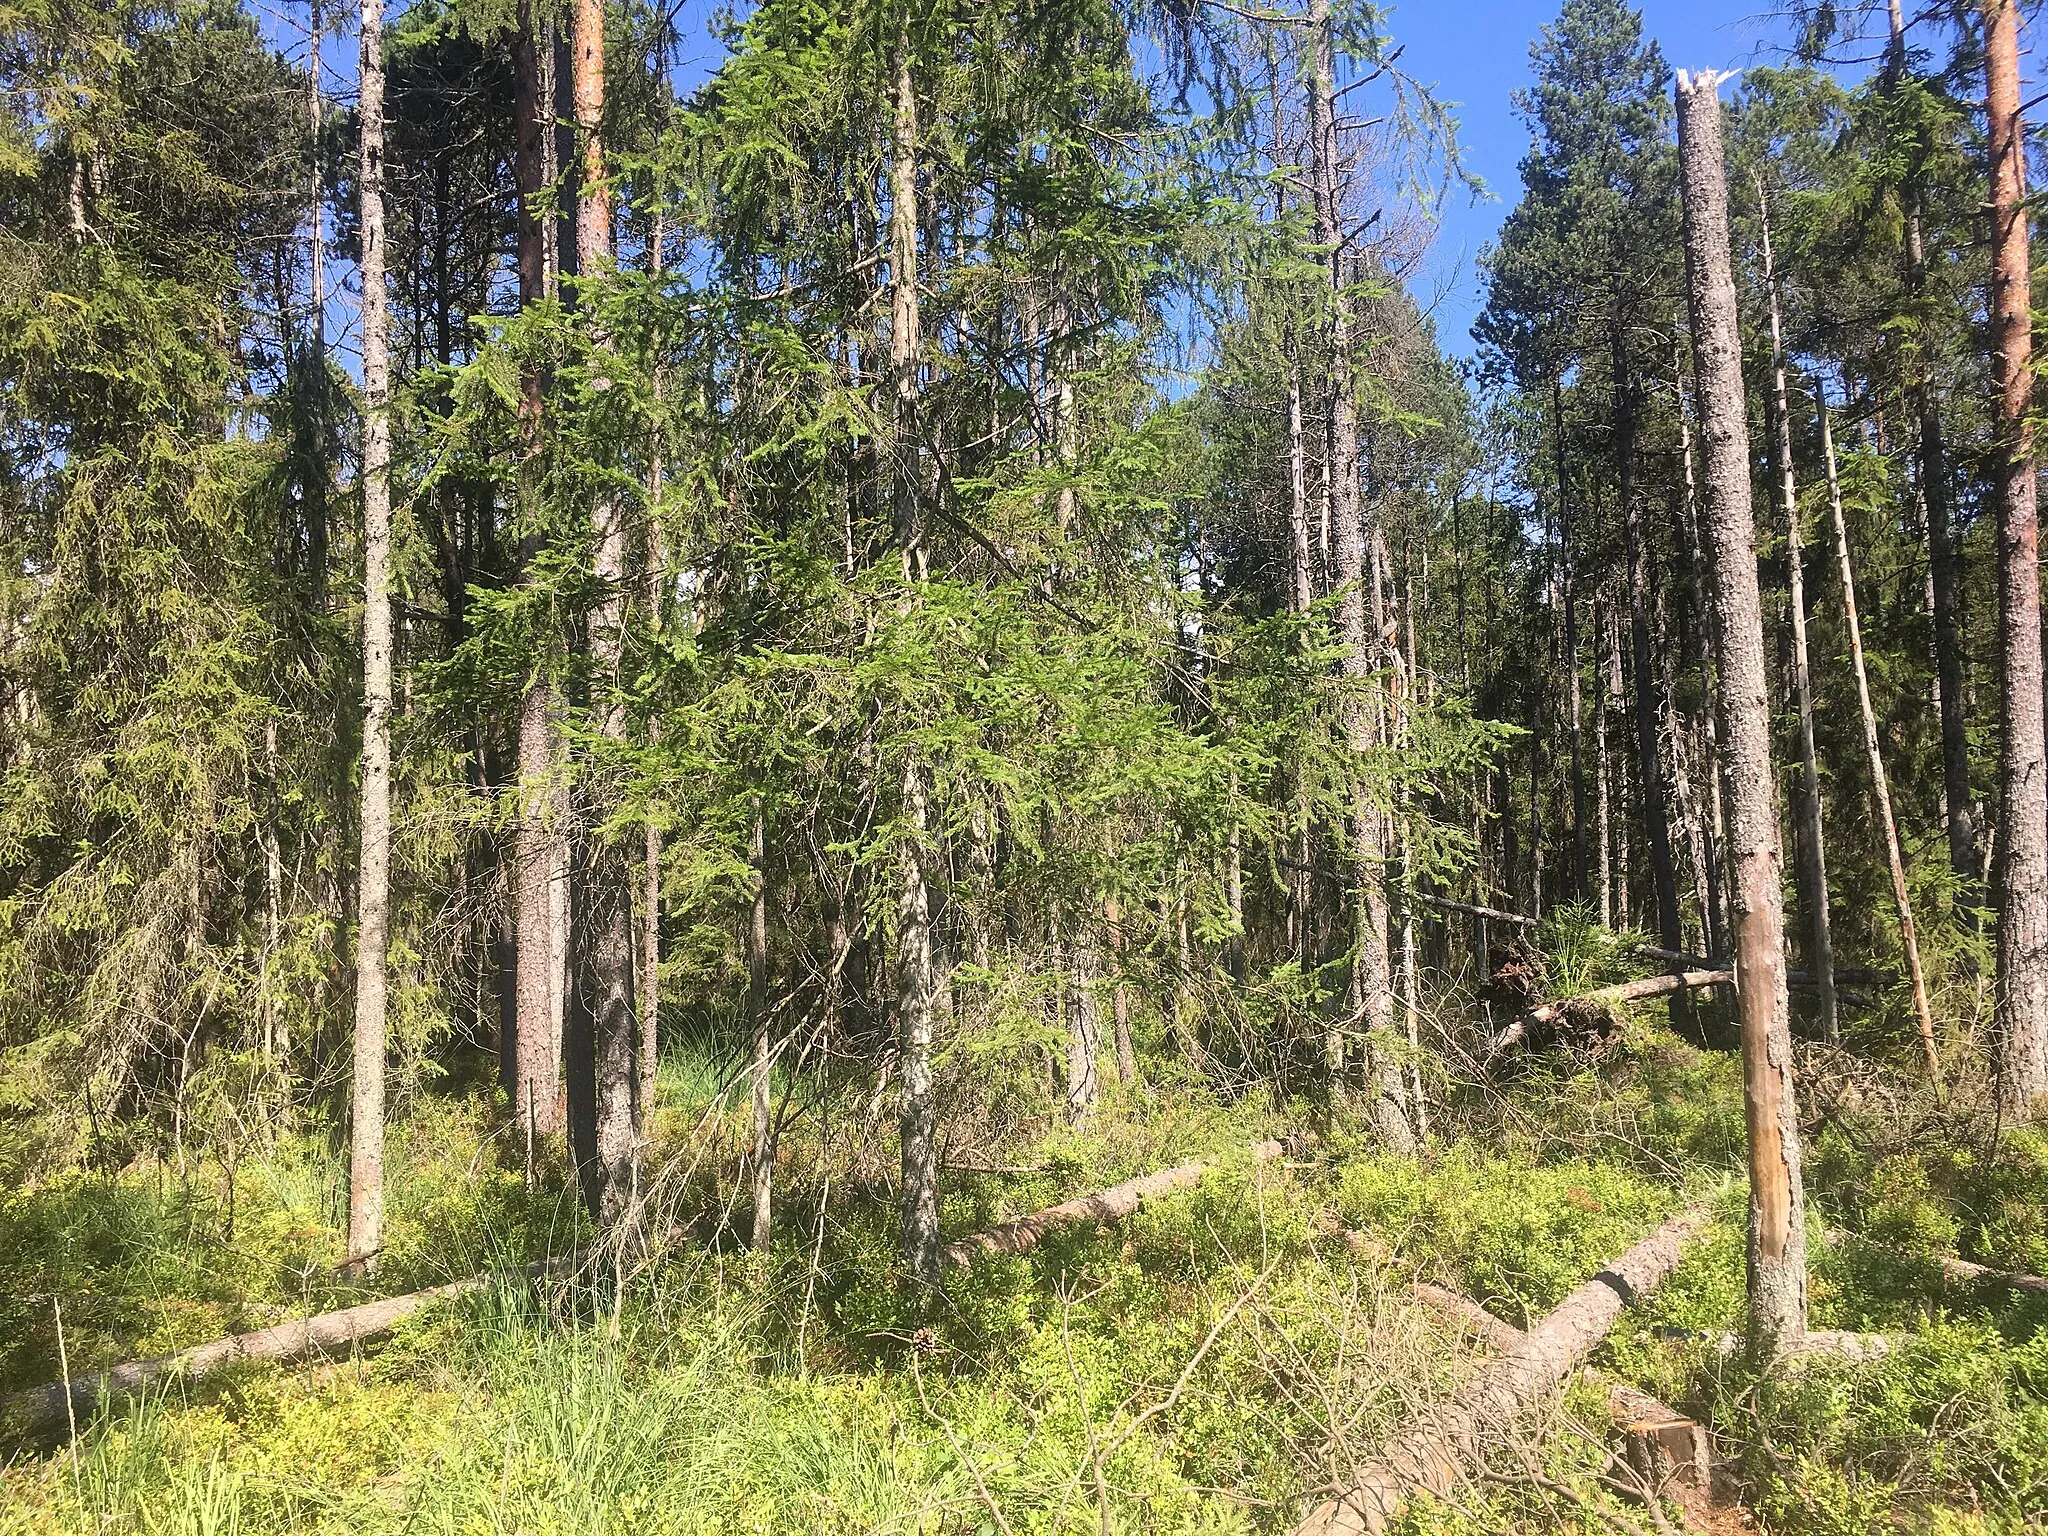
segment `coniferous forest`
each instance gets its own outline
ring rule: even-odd
[[[1409,63],[1397,13],[1364,0],[765,0],[703,16],[639,0],[20,0],[0,5],[0,1533],[753,1532],[1999,1533],[2048,1531],[2048,817],[2023,6],[1794,3],[1736,75],[1670,56],[1626,0],[1527,10],[1519,175],[1486,187],[1467,153],[1457,92]],[[1477,323],[1448,335],[1431,291],[1445,211],[1492,195],[1505,216],[1474,265]]]

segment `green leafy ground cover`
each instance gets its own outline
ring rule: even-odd
[[[1899,1335],[1898,1351],[1871,1363],[1820,1362],[1765,1378],[1709,1341],[1742,1320],[1741,1189],[1733,1174],[1734,1061],[1641,1025],[1599,1076],[1540,1061],[1465,1109],[1420,1162],[1378,1155],[1343,1118],[1252,1097],[1227,1105],[1186,1085],[1109,1104],[1095,1123],[1003,1149],[1013,1173],[952,1176],[945,1225],[958,1233],[1189,1155],[1219,1156],[1219,1173],[1122,1223],[1065,1230],[1030,1256],[983,1261],[927,1309],[903,1300],[888,1187],[845,1176],[824,1206],[793,1131],[777,1248],[765,1260],[718,1236],[709,1216],[615,1298],[605,1289],[512,1283],[419,1317],[389,1343],[348,1361],[249,1369],[118,1408],[67,1443],[23,1446],[0,1477],[0,1532],[208,1532],[1282,1531],[1419,1403],[1448,1394],[1479,1358],[1455,1326],[1413,1301],[1410,1280],[1439,1279],[1525,1324],[1682,1203],[1709,1201],[1718,1221],[1662,1291],[1623,1319],[1598,1363],[1711,1422],[1759,1526],[1782,1532],[2032,1531],[2048,1507],[2048,1310],[2042,1298],[1945,1287],[1933,1266],[1887,1248],[2038,1264],[2044,1144],[2031,1136],[1930,1156],[1901,1119],[1838,1113],[1814,1138],[1814,1323]],[[237,1170],[232,1223],[220,1168],[75,1174],[11,1192],[0,1206],[7,1386],[52,1376],[58,1296],[73,1366],[99,1365],[360,1297],[334,1280],[336,1159],[318,1143],[285,1144]],[[396,1138],[392,1243],[376,1289],[392,1292],[575,1245],[572,1204],[526,1181],[483,1094],[417,1098]],[[1618,1488],[1596,1382],[1584,1380],[1455,1504],[1420,1503],[1405,1517],[1410,1531],[1648,1531],[1657,1517]],[[665,1127],[681,1144],[716,1149],[725,1131],[703,1063],[678,1058],[664,1078]],[[1252,1165],[1247,1142],[1283,1127],[1306,1133],[1284,1165]],[[1823,1243],[1826,1222],[1862,1230],[1885,1245]],[[698,1191],[708,1211],[733,1204],[707,1173]]]

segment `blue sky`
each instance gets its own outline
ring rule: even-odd
[[[1485,182],[1492,195],[1478,200],[1460,193],[1443,209],[1438,240],[1412,280],[1417,299],[1436,317],[1440,344],[1453,355],[1468,356],[1474,348],[1468,331],[1483,301],[1475,260],[1519,195],[1518,164],[1527,147],[1527,135],[1511,104],[1512,94],[1530,80],[1529,46],[1563,0],[1388,0],[1388,31],[1403,48],[1402,68],[1455,107],[1465,165]],[[1648,34],[1658,41],[1671,67],[1731,69],[1780,60],[1791,31],[1784,18],[1767,8],[1771,0],[1639,0]],[[674,79],[685,92],[717,67],[723,51],[708,31],[716,0],[682,0]],[[296,57],[303,58],[304,0],[258,0],[264,29]],[[355,38],[331,35],[324,51],[327,89],[340,96],[353,93]],[[2031,40],[2023,31],[2022,52],[2029,52]]]
[[[1473,350],[1468,331],[1483,301],[1474,261],[1519,195],[1517,167],[1528,145],[1527,133],[1511,107],[1511,94],[1530,80],[1529,48],[1542,26],[1554,17],[1562,0],[1396,0],[1388,25],[1395,42],[1406,45],[1401,64],[1419,81],[1434,84],[1442,98],[1459,103],[1460,143],[1468,166],[1487,183],[1493,197],[1479,203],[1461,195],[1445,211],[1437,245],[1415,281],[1416,297],[1426,305],[1434,303],[1440,341],[1447,351],[1466,356]],[[1730,69],[1776,60],[1789,35],[1788,27],[1752,0],[1647,0],[1642,5],[1646,32],[1657,40],[1673,69]]]

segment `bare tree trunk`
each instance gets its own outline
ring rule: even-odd
[[[310,0],[308,33],[309,59],[307,87],[310,181],[308,237],[309,275],[309,316],[303,369],[312,382],[312,422],[306,502],[310,604],[316,612],[325,610],[329,543],[328,494],[331,476],[326,435],[329,394],[325,345],[325,282],[324,197],[321,136],[325,114],[321,82],[323,29],[322,0]]]
[[[1588,896],[1587,799],[1583,755],[1583,711],[1577,623],[1576,554],[1572,509],[1567,487],[1560,381],[1552,379],[1553,448],[1555,453],[1561,548],[1561,577],[1560,594],[1568,708],[1574,856],[1574,896],[1582,902]]]
[[[1782,859],[1770,749],[1770,730],[1738,320],[1728,232],[1727,193],[1717,73],[1676,78],[1688,291],[1706,472],[1705,533],[1714,573],[1721,705],[1725,717],[1734,864],[1735,959],[1743,1060],[1750,1188],[1747,1250],[1753,1337],[1765,1355],[1799,1343],[1806,1329],[1805,1229],[1783,940]]]
[[[1077,934],[1071,949],[1071,971],[1067,1015],[1069,1035],[1065,1086],[1069,1116],[1078,1122],[1091,1114],[1098,1096],[1100,1047],[1098,1018],[1094,993],[1094,954],[1092,941],[1084,934]],[[1055,907],[1055,924],[1057,929],[1058,911]]]
[[[1763,270],[1771,337],[1773,397],[1786,538],[1794,691],[1798,716],[1803,786],[1797,805],[1804,865],[1803,893],[1811,927],[1811,969],[1816,976],[1823,1027],[1830,1040],[1839,1034],[1824,838],[1821,785],[1815,742],[1803,571],[1803,557],[1778,286],[1771,235],[1769,200],[1760,176],[1756,178]]]
[[[1727,955],[1729,923],[1725,900],[1726,815],[1717,709],[1710,699],[1700,713],[1702,773],[1705,784],[1705,879],[1708,905],[1703,915],[1706,951],[1713,956]],[[1707,594],[1702,569],[1698,491],[1692,446],[1691,421],[1684,390],[1684,371],[1678,335],[1673,334],[1674,402],[1679,428],[1684,503],[1680,527],[1694,605],[1709,630],[1709,646],[1701,668],[1703,679],[1712,684],[1712,657],[1719,652],[1718,617]]]
[[[639,1135],[635,1054],[639,1036],[634,1001],[631,871],[624,843],[600,834],[604,807],[592,802],[583,826],[581,864],[572,896],[573,999],[578,1052],[587,1051],[592,1080],[590,1137],[579,1150],[587,1200],[600,1225],[611,1229],[627,1217],[638,1194]],[[610,266],[612,211],[600,129],[606,91],[603,0],[576,0],[573,16],[573,105],[582,154],[576,229],[580,302]],[[588,620],[594,722],[601,737],[623,745],[627,738],[627,713],[621,688],[629,581],[627,532],[623,506],[616,493],[604,492],[593,508],[596,574],[601,591]]]
[[[513,841],[515,978],[511,1088],[514,1114],[527,1144],[562,1132],[562,1012],[557,912],[563,829],[554,812],[559,778],[556,742],[557,694],[545,664],[529,680],[522,700],[517,745],[518,796]],[[520,6],[513,48],[516,111],[517,267],[521,307],[541,303],[549,288],[548,225],[537,203],[547,183],[552,111],[530,0]],[[521,565],[529,568],[539,552],[539,463],[543,386],[538,371],[529,370],[521,377],[519,501]]]
[[[350,1175],[348,1258],[351,1266],[372,1269],[383,1241],[383,1172],[391,834],[392,609],[389,595],[391,544],[388,300],[385,282],[383,0],[363,0],[360,27],[360,194],[364,446],[361,467],[364,527],[364,708]]]
[[[1669,825],[1670,787],[1660,747],[1659,722],[1662,711],[1652,640],[1647,542],[1635,477],[1638,391],[1629,367],[1624,340],[1617,325],[1612,341],[1616,385],[1615,430],[1618,488],[1623,513],[1625,566],[1628,589],[1638,771],[1644,824],[1648,840],[1660,938],[1665,948],[1683,949],[1684,939]],[[1674,1005],[1674,1015],[1689,1020],[1691,1002],[1681,993]]]
[[[899,1128],[902,1165],[902,1250],[907,1265],[921,1284],[936,1285],[940,1269],[936,1116],[931,1070],[934,1001],[937,988],[925,846],[929,816],[923,765],[907,750],[902,771],[902,809],[907,831],[899,851],[898,968],[899,1062],[902,1080]],[[888,173],[891,310],[890,353],[893,409],[891,433],[896,531],[906,581],[921,583],[929,573],[919,500],[917,419],[920,387],[921,312],[918,288],[917,107],[907,17],[898,14],[890,61],[892,117]]]
[[[1128,992],[1123,980],[1126,939],[1122,931],[1120,902],[1113,893],[1105,900],[1105,914],[1110,936],[1112,962],[1114,969],[1111,994],[1114,1051],[1119,1081],[1127,1087],[1136,1087],[1139,1082],[1129,1019]]]
[[[1952,870],[1965,891],[1975,885],[1980,875],[1970,782],[1962,664],[1963,648],[1956,541],[1951,524],[1946,465],[1938,397],[1932,378],[1931,349],[1924,335],[1910,338],[1905,364],[1907,408],[1916,423],[1917,479],[1929,548],[1937,716],[1941,731],[1946,828]],[[1910,164],[1902,191],[1906,210],[1905,281],[1908,302],[1917,308],[1926,291],[1920,169]],[[1883,83],[1888,94],[1896,93],[1907,66],[1905,25],[1901,0],[1891,0],[1889,49]]]
[[[1306,612],[1313,599],[1313,557],[1311,552],[1302,410],[1301,373],[1292,331],[1287,338],[1289,467],[1290,473],[1289,530],[1290,537],[1289,606],[1296,613]]]
[[[1611,787],[1612,769],[1608,730],[1610,704],[1609,653],[1605,646],[1609,638],[1608,617],[1596,606],[1595,623],[1596,673],[1599,683],[1595,698],[1595,723],[1597,868],[1597,897],[1601,926],[1611,928],[1614,922],[1612,846],[1613,830]],[[1619,655],[1613,655],[1612,666],[1617,682],[1619,675]]]
[[[641,910],[637,1117],[643,1127],[651,1114],[656,1091],[659,1053],[662,833],[656,820],[650,814],[643,830],[643,882]],[[664,437],[658,413],[663,402],[665,378],[657,366],[651,383],[657,412],[648,473],[648,519],[645,533],[644,594],[648,627],[658,630],[663,625],[667,578],[660,519],[665,474]],[[660,279],[666,231],[665,208],[658,203],[651,220],[647,257],[650,276]],[[660,719],[650,716],[647,727],[650,745],[661,740]],[[665,77],[668,54],[665,40],[657,52],[657,62]]]
[[[1853,565],[1841,495],[1830,413],[1824,394],[1817,391],[1825,466],[1852,664],[1856,681],[1867,756],[1889,865],[1902,949],[1909,974],[1924,1058],[1930,1079],[1938,1080],[1940,1068],[1932,1017],[1906,879],[1905,868],[1882,755],[1879,732],[1870,693],[1855,588]]]
[[[2032,397],[2030,261],[2015,0],[1983,0],[1993,227],[1992,294],[1993,363],[1999,388],[1997,533],[2002,657],[1997,1006],[1999,1026],[1998,1101],[2007,1115],[2029,1115],[2048,1092],[2048,753],[2044,753],[2042,647],[2035,467],[2029,409]]]
[[[757,1251],[767,1252],[771,1245],[775,1128],[771,1092],[773,1049],[769,1009],[765,813],[761,796],[755,796],[750,847],[751,904],[748,931],[748,1002],[752,1035],[752,1098],[753,1138],[751,1159],[754,1200],[752,1242]]]
[[[1348,743],[1361,754],[1373,746],[1373,712],[1364,693],[1372,684],[1377,636],[1368,636],[1367,621],[1367,547],[1361,506],[1350,299],[1343,281],[1339,149],[1334,112],[1332,28],[1328,0],[1310,0],[1309,21],[1314,58],[1309,74],[1310,156],[1317,243],[1329,249],[1328,323],[1334,379],[1331,394],[1330,466],[1332,579],[1341,592],[1339,613],[1345,684],[1342,709]],[[1361,784],[1354,787],[1350,812],[1353,874],[1357,887],[1355,984],[1365,1032],[1365,1067],[1374,1124],[1391,1149],[1409,1153],[1416,1147],[1398,1057],[1393,1051],[1394,1000],[1386,918],[1385,857],[1380,815]]]

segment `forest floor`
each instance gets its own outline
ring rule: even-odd
[[[1708,1337],[1742,1325],[1739,1064],[1673,1036],[1646,1008],[1597,1071],[1562,1056],[1517,1063],[1499,1085],[1458,1089],[1423,1159],[1379,1155],[1345,1118],[1255,1095],[1228,1102],[1153,1057],[1149,1092],[1111,1095],[1086,1127],[994,1135],[946,1176],[948,1237],[1193,1156],[1220,1160],[1200,1185],[1115,1224],[1067,1228],[1027,1256],[982,1259],[922,1311],[901,1299],[884,1113],[836,1102],[835,1158],[819,1160],[816,1114],[791,1118],[775,1249],[763,1258],[719,1233],[744,1116],[711,1053],[679,1052],[663,1065],[657,1142],[703,1213],[623,1288],[514,1281],[431,1310],[354,1359],[247,1368],[128,1403],[50,1443],[17,1447],[0,1470],[0,1533],[511,1532],[1284,1532],[1412,1412],[1451,1393],[1486,1350],[1410,1291],[1415,1279],[1440,1281],[1524,1326],[1682,1204],[1708,1202],[1716,1221],[1664,1288],[1625,1314],[1595,1363],[1711,1425],[1738,1502],[1715,1527],[1805,1533],[2031,1531],[2048,1519],[2048,1298],[1945,1286],[1931,1256],[1954,1253],[2039,1273],[2048,1261],[2048,1144],[2028,1133],[1977,1146],[1909,1093],[1827,1085],[1829,1060],[1807,1061],[1814,1324],[1896,1335],[1891,1354],[1761,1375]],[[61,1351],[74,1373],[362,1298],[334,1278],[342,1160],[311,1138],[243,1153],[231,1181],[218,1163],[67,1174],[0,1192],[0,1390],[53,1379]],[[531,1189],[488,1090],[449,1087],[413,1095],[392,1134],[390,1238],[374,1291],[393,1293],[575,1247],[579,1224],[556,1170]],[[1677,1512],[1646,1506],[1613,1451],[1602,1384],[1585,1375],[1448,1503],[1415,1502],[1402,1518],[1409,1532],[1645,1532],[1676,1528]],[[1285,1161],[1254,1164],[1251,1140],[1293,1132]],[[1831,1243],[1830,1226],[1876,1241]]]

